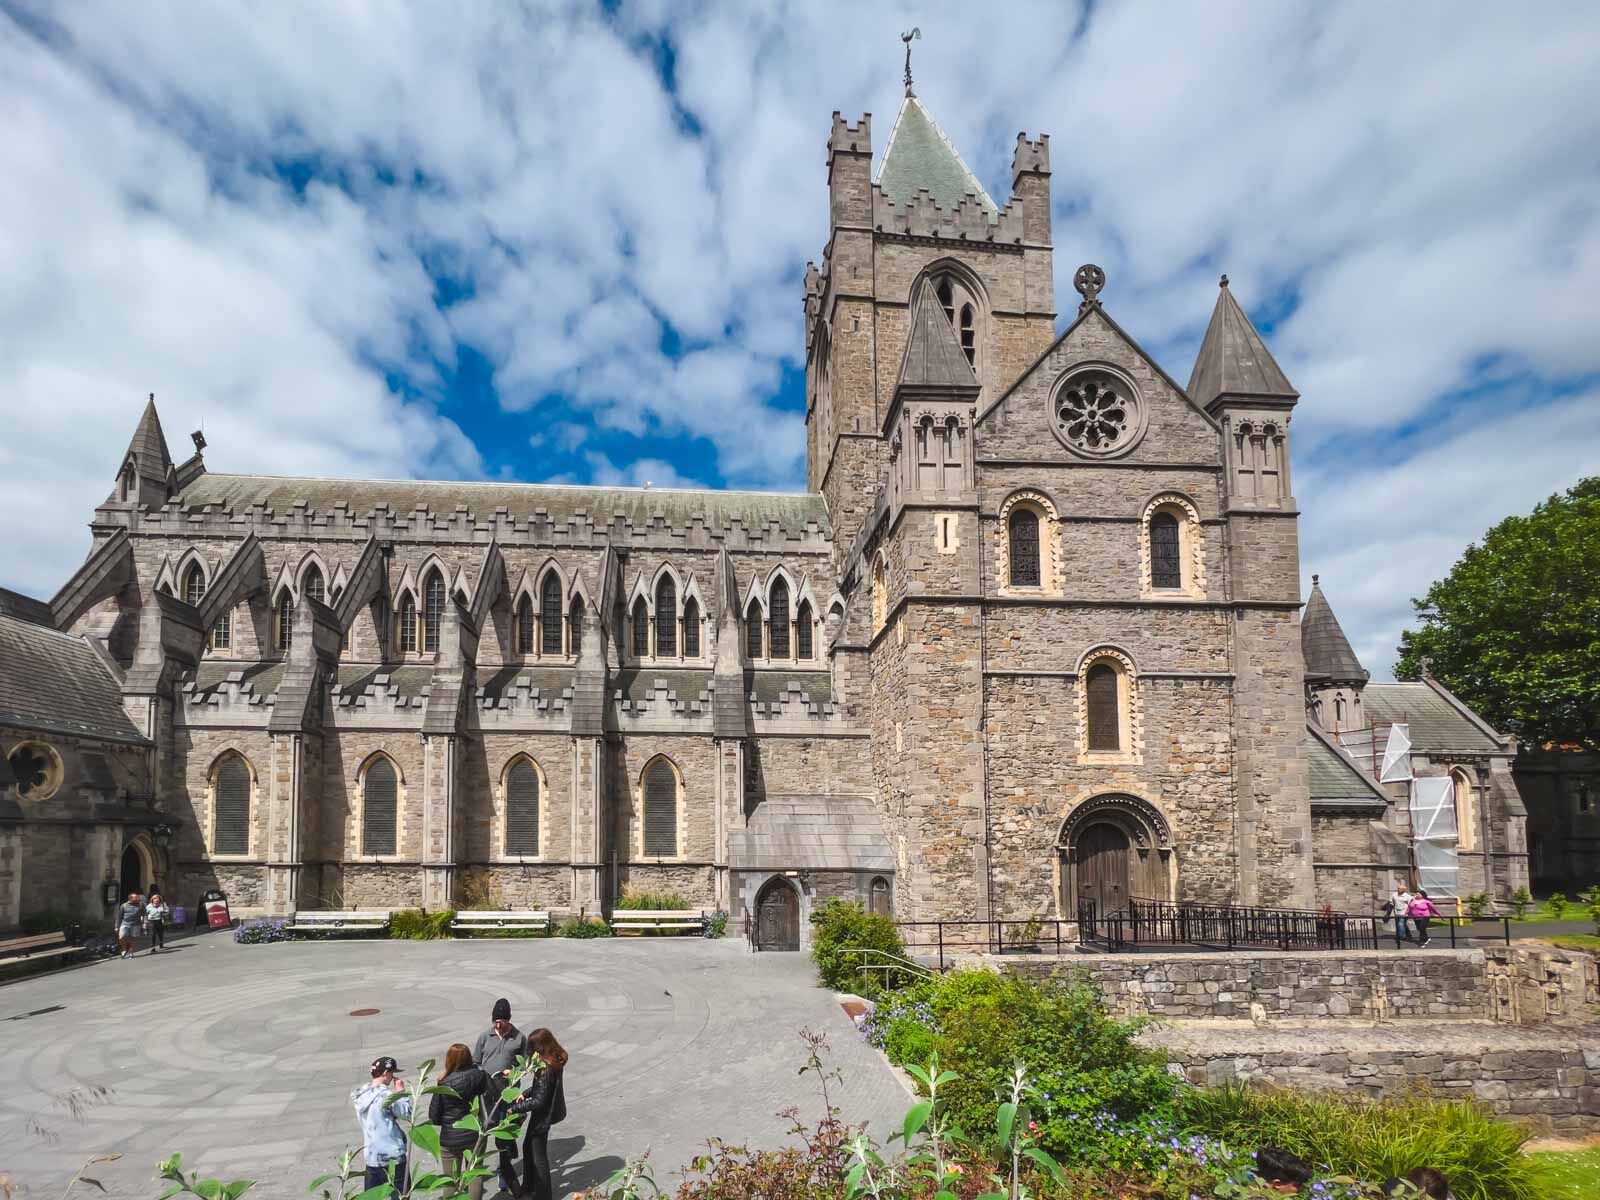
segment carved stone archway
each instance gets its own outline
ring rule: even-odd
[[[1153,803],[1131,794],[1109,793],[1093,796],[1076,805],[1063,819],[1057,846],[1061,891],[1059,899],[1062,914],[1071,920],[1081,901],[1091,900],[1103,909],[1108,897],[1121,888],[1125,898],[1168,901],[1176,892],[1176,865],[1169,821]]]

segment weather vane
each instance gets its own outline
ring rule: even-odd
[[[920,27],[914,27],[909,31],[904,33],[900,36],[906,47],[904,83],[906,96],[911,98],[914,94],[912,87],[911,57],[911,42],[915,39],[921,39]]]

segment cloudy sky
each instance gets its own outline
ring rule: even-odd
[[[917,23],[916,90],[1002,204],[1017,130],[1052,134],[1059,296],[1082,261],[1106,267],[1106,307],[1180,379],[1186,379],[1223,270],[1304,396],[1293,427],[1304,568],[1323,584],[1368,668],[1384,674],[1416,596],[1486,527],[1600,466],[1600,5],[1544,4],[1535,23],[1512,5],[1143,4],[694,4],[224,4],[56,5],[0,0],[0,511],[6,513],[0,584],[50,596],[86,552],[85,522],[107,491],[146,394],[154,391],[176,456],[203,423],[217,471],[797,488],[804,485],[800,274],[826,239],[825,144],[831,111],[875,113],[880,154],[900,98],[900,29]]]

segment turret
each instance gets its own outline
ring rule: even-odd
[[[1038,315],[1048,314],[1053,322],[1055,312],[1053,270],[1049,136],[1042,133],[1036,141],[1019,132],[1013,156],[1012,171],[1012,206],[1020,205],[1022,210],[1025,304],[1028,313]]]
[[[106,504],[145,507],[164,504],[176,488],[174,469],[152,393],[120,466],[116,483]]]
[[[1362,727],[1366,723],[1362,708],[1362,692],[1370,676],[1360,663],[1321,589],[1319,576],[1313,575],[1313,587],[1302,617],[1301,638],[1304,661],[1308,718],[1322,729],[1333,732]]]

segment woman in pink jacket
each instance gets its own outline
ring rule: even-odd
[[[1408,913],[1416,929],[1417,946],[1424,949],[1431,941],[1428,935],[1428,930],[1431,919],[1438,916],[1438,909],[1429,898],[1425,890],[1419,888],[1417,893],[1410,903]]]

